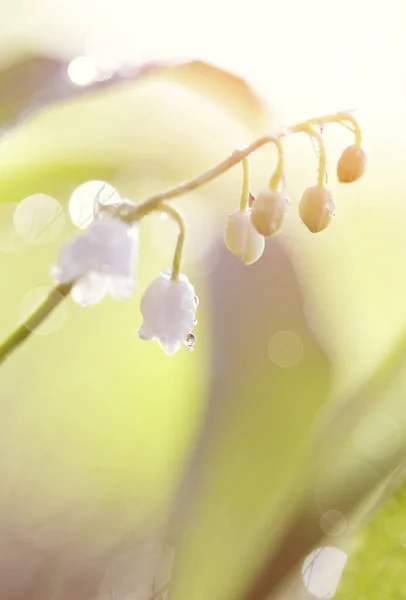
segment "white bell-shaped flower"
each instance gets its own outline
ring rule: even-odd
[[[51,268],[51,275],[60,283],[74,283],[71,295],[76,302],[83,306],[93,305],[101,301],[107,293],[119,300],[129,299],[133,295],[135,286],[133,275],[138,252],[138,232],[135,225],[130,225],[116,218],[105,218],[95,221],[81,234],[68,241],[62,248],[59,255],[58,264]]]
[[[189,335],[196,324],[195,315],[198,301],[193,287],[185,275],[179,275],[178,280],[171,280],[171,270],[166,270],[155,278],[146,290],[142,297],[140,307],[143,317],[143,322],[137,333],[141,339],[146,340],[157,339],[167,355],[171,355],[178,351],[182,343],[189,347]]]

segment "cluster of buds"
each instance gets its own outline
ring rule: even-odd
[[[245,264],[249,265],[260,259],[265,247],[265,238],[276,234],[282,227],[286,212],[290,203],[281,190],[284,179],[284,156],[281,140],[285,133],[268,140],[276,144],[279,158],[278,164],[270,182],[269,189],[262,191],[255,197],[250,188],[248,158],[243,163],[243,182],[240,206],[229,214],[224,233],[226,247]],[[325,184],[326,176],[326,152],[321,134],[308,122],[290,129],[289,133],[304,132],[317,141],[319,149],[319,166],[317,183],[307,188],[302,195],[299,205],[299,216],[310,232],[315,233],[325,230],[330,223],[335,213],[335,204],[332,192]],[[361,145],[359,125],[351,115],[345,114],[331,118],[327,118],[327,122],[336,122],[342,124],[354,132],[356,139],[356,143],[347,147],[343,152],[337,164],[337,178],[340,183],[351,183],[357,181],[366,170],[367,157]],[[353,128],[343,123],[347,120],[352,122]]]
[[[234,152],[222,162],[197,177],[156,195],[140,203],[121,198],[116,190],[106,184],[115,199],[101,203],[99,196],[90,199],[93,207],[90,223],[75,223],[82,231],[61,248],[57,262],[51,269],[51,274],[57,283],[57,289],[63,288],[80,306],[90,306],[99,302],[108,294],[118,300],[128,300],[133,296],[136,287],[135,280],[139,246],[138,227],[142,218],[154,211],[167,214],[178,226],[179,233],[171,267],[158,275],[143,294],[140,305],[143,321],[137,333],[142,340],[156,339],[167,354],[172,355],[183,345],[191,350],[195,341],[193,330],[197,323],[195,318],[198,301],[194,288],[186,276],[180,273],[180,268],[186,229],[183,218],[169,200],[200,187],[241,162],[243,169],[243,181],[240,206],[229,214],[224,235],[226,247],[246,265],[254,263],[264,252],[265,238],[275,235],[282,227],[289,202],[284,195],[285,172],[282,139],[291,133],[305,133],[318,143],[319,163],[317,183],[306,189],[299,204],[299,214],[303,222],[312,233],[320,232],[328,226],[335,211],[335,205],[331,192],[326,186],[326,153],[321,133],[317,129],[327,123],[337,123],[351,130],[355,137],[355,143],[344,150],[337,164],[337,177],[340,182],[350,183],[360,178],[366,167],[366,156],[361,146],[361,133],[358,123],[350,113],[338,113],[300,123],[274,136],[263,136],[249,145]],[[267,190],[261,192],[255,197],[250,188],[249,155],[269,142],[275,144],[278,152],[278,161]],[[0,347],[0,359],[25,338],[30,327],[22,327]],[[41,306],[41,319],[53,309],[55,304],[51,294],[49,303]],[[37,323],[42,322],[35,313],[28,318]]]

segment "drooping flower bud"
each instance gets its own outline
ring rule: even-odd
[[[335,205],[331,191],[324,186],[315,185],[306,189],[303,194],[299,206],[299,214],[303,222],[309,230],[313,233],[319,232],[325,229],[329,225],[335,209]]]
[[[286,202],[284,196],[279,192],[272,190],[265,190],[259,194],[252,204],[251,213],[251,221],[257,232],[266,237],[275,234],[282,226],[286,208]]]
[[[365,171],[367,163],[367,155],[358,143],[353,145],[348,146],[343,152],[337,164],[337,176],[339,181],[343,183],[351,183],[359,179]]]
[[[243,211],[237,209],[230,213],[226,225],[224,236],[225,243],[228,250],[239,258],[244,264],[249,265],[257,261],[263,253],[265,246],[265,239],[254,227],[251,221],[251,210]]]

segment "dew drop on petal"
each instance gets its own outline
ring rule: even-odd
[[[189,350],[193,350],[196,342],[196,337],[193,333],[189,333],[186,337],[184,341],[184,343],[185,347]]]

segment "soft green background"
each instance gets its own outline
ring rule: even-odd
[[[269,243],[263,260],[248,270],[226,254],[220,238],[227,214],[239,203],[240,169],[178,201],[188,221],[188,237],[184,267],[200,298],[196,350],[167,358],[156,344],[141,342],[135,333],[140,321],[138,298],[150,280],[170,262],[176,235],[172,225],[156,216],[142,223],[137,298],[127,304],[107,300],[93,309],[79,309],[69,300],[53,318],[57,332],[34,336],[0,368],[1,454],[0,521],[5,532],[4,571],[18,574],[2,585],[22,590],[39,569],[32,557],[44,555],[45,582],[37,584],[39,599],[58,594],[76,574],[95,570],[96,589],[109,563],[135,544],[165,536],[177,547],[173,584],[174,599],[223,600],[245,593],[268,554],[272,588],[324,537],[319,521],[326,510],[342,510],[354,528],[376,497],[368,497],[403,459],[406,421],[404,405],[405,246],[403,197],[406,184],[403,162],[405,143],[401,136],[381,136],[365,127],[365,145],[370,156],[368,175],[353,186],[337,186],[333,165],[351,136],[334,128],[324,133],[329,150],[329,181],[337,200],[337,217],[326,232],[314,237],[298,222],[297,205],[302,190],[313,181],[316,160],[306,138],[289,140],[287,175],[292,204],[283,233]],[[88,179],[107,179],[124,195],[138,201],[158,190],[201,172],[242,144],[280,124],[280,117],[238,80],[200,63],[166,70],[54,104],[18,122],[0,140],[1,237],[0,276],[3,285],[0,306],[0,334],[5,337],[19,320],[21,300],[35,287],[51,285],[49,269],[63,240],[75,231],[68,218],[61,240],[37,246],[26,245],[11,228],[14,203],[35,192],[51,193],[65,208],[75,186]],[[0,78],[2,124],[12,121],[29,102],[36,83],[21,90],[18,81],[30,82],[30,70],[16,71],[28,52],[45,47],[56,55],[71,56],[82,50],[85,25],[74,20],[65,3],[61,14],[46,1],[37,3],[16,2],[8,9],[2,40],[4,74]],[[304,358],[291,368],[280,368],[268,358],[268,341],[280,330],[294,331],[303,340]],[[350,599],[375,566],[375,554],[387,555],[387,541],[378,544],[362,568],[351,562],[339,594]],[[265,148],[253,159],[253,188],[264,187],[274,163],[273,151]],[[391,581],[395,582],[385,597],[402,598],[401,559],[396,554]],[[367,501],[353,517],[352,508],[365,497]],[[44,91],[48,81],[38,78],[38,86]],[[67,320],[58,328],[61,313]]]

